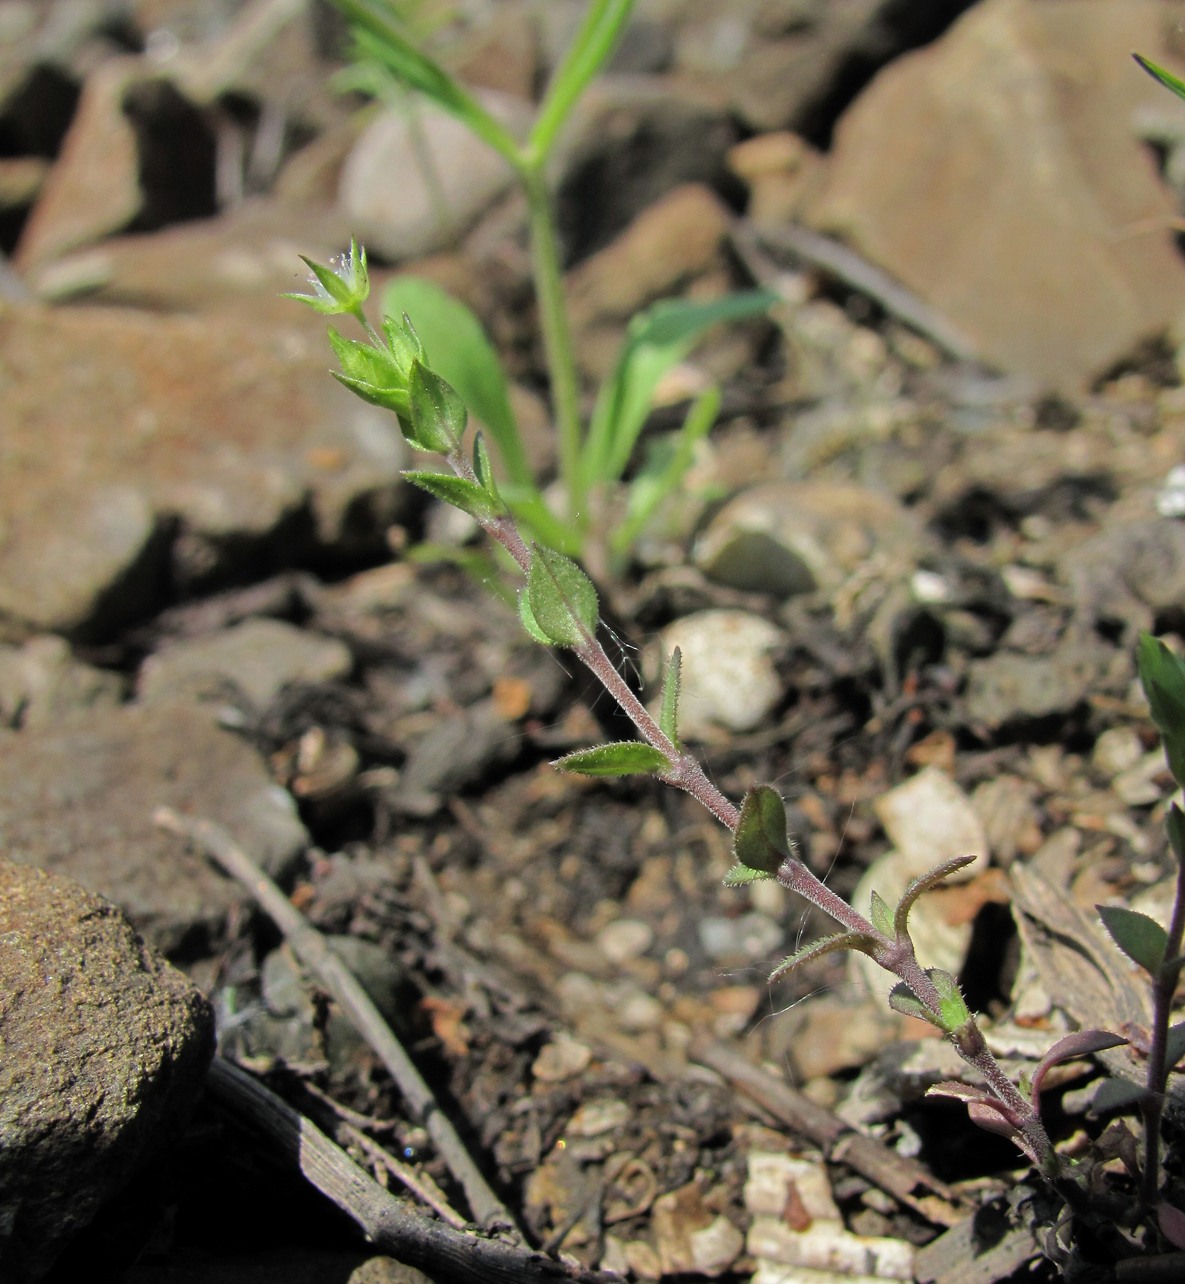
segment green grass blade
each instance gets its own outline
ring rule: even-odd
[[[527,151],[531,165],[540,166],[547,157],[563,124],[580,96],[611,54],[631,15],[635,0],[594,0],[578,33],[552,77],[530,137]]]
[[[1139,54],[1132,54],[1133,58],[1146,72],[1180,98],[1185,99],[1185,82],[1166,70]]]
[[[710,301],[662,300],[632,319],[614,372],[601,388],[590,425],[583,462],[587,486],[615,482],[622,476],[653,404],[654,391],[663,375],[686,356],[707,330],[719,323],[736,321],[765,312],[777,299],[770,291],[749,291]]]
[[[517,169],[521,164],[519,145],[512,135],[433,59],[415,47],[403,32],[393,6],[380,0],[333,0],[350,21],[352,33],[360,58],[371,60],[386,68],[402,82],[421,93],[460,120],[475,134],[505,157]]]
[[[508,383],[499,357],[478,319],[469,308],[431,280],[409,274],[394,278],[381,298],[383,314],[395,317],[409,316],[430,360],[432,369],[453,385],[473,415],[485,425],[496,445],[508,478],[520,485],[533,486],[533,478],[510,402]]]

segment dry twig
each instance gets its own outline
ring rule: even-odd
[[[238,846],[224,828],[208,820],[190,820],[167,808],[157,809],[155,823],[194,842],[251,892],[261,907],[278,926],[300,963],[316,975],[389,1070],[414,1118],[425,1129],[467,1198],[473,1219],[485,1228],[506,1227],[519,1231],[516,1221],[486,1182],[451,1123],[387,1022],[342,960],[250,856]]]

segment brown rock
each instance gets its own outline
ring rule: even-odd
[[[885,68],[841,120],[824,187],[807,212],[814,227],[843,236],[968,333],[985,360],[1059,388],[1074,390],[1185,309],[1185,267],[1172,242],[1174,203],[1132,127],[1134,114],[1161,101],[1164,91],[1132,65],[1127,51],[1136,49],[1182,73],[1185,67],[1164,50],[1164,33],[1177,9],[1158,0],[1080,0],[1072,5],[990,0],[975,6],[938,42]]]
[[[35,630],[94,635],[108,630],[142,609],[166,568],[183,583],[220,575],[255,552],[291,560],[312,543],[337,544],[354,534],[377,545],[388,521],[404,447],[392,418],[344,393],[326,373],[328,353],[307,328],[256,324],[249,317],[159,317],[127,310],[53,310],[31,307],[0,312],[0,355],[4,371],[3,469],[0,475],[0,636],[19,637]]]
[[[213,1015],[207,1002],[188,980],[145,946],[115,906],[63,877],[0,860],[0,1047],[0,1266],[4,1279],[25,1283],[42,1277],[69,1238],[92,1218],[102,1201],[120,1188],[182,1121],[198,1094],[214,1046]]]
[[[161,949],[175,951],[186,939],[219,937],[232,906],[245,906],[248,896],[184,843],[154,826],[153,811],[161,805],[224,824],[274,877],[283,875],[308,839],[288,796],[272,784],[261,758],[244,740],[216,726],[208,713],[186,703],[93,710],[63,718],[51,728],[27,729],[0,737],[0,828],[8,860],[66,875],[121,905],[139,930]]]

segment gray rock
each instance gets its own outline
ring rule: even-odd
[[[21,648],[0,646],[0,725],[17,725],[29,728],[50,725],[71,711],[98,706],[115,707],[122,701],[125,683],[121,675],[92,666],[76,659],[65,640],[52,634],[30,638]]]
[[[392,109],[376,117],[355,144],[342,169],[338,205],[362,239],[376,251],[400,260],[430,253],[455,241],[513,182],[511,167],[501,156],[454,117],[424,100],[416,104],[414,118],[408,111]],[[530,117],[529,103],[486,90],[477,94],[484,107],[516,134]],[[424,157],[430,158],[432,173],[426,172]]]
[[[683,656],[679,711],[679,732],[688,737],[705,739],[719,736],[721,728],[734,732],[752,730],[770,713],[784,692],[770,653],[785,643],[785,633],[766,620],[750,612],[723,609],[701,611],[677,619],[662,632],[663,654],[670,655],[677,646]]]
[[[273,618],[253,618],[205,637],[184,640],[167,647],[145,660],[139,676],[138,693],[143,701],[185,698],[226,699],[228,692],[241,693],[255,710],[265,710],[285,686],[326,682],[347,677],[353,664],[349,648],[338,640],[320,636]]]
[[[260,756],[240,738],[215,726],[210,714],[189,704],[164,704],[80,713],[49,727],[0,736],[0,832],[8,859],[64,874],[121,905],[138,929],[157,947],[170,952],[195,935],[218,938],[230,908],[246,906],[249,896],[180,840],[154,826],[153,810],[161,805],[221,822],[273,877],[283,877],[308,839],[289,796],[271,783]]]
[[[880,580],[911,570],[923,545],[919,529],[908,511],[887,494],[850,483],[778,481],[755,486],[740,493],[718,512],[694,545],[696,564],[712,579],[733,588],[766,593],[784,598],[819,589],[834,593],[852,574],[876,561]]]
[[[27,1283],[43,1276],[68,1240],[181,1123],[198,1095],[213,1048],[213,1018],[208,1004],[192,983],[144,945],[117,907],[65,878],[0,860],[0,1047],[0,1271],[6,1279]]]
[[[1164,43],[1176,9],[1157,0],[1080,0],[1072,6],[1033,4],[1023,0],[989,0],[973,6],[939,41],[885,68],[840,120],[822,188],[807,209],[807,222],[843,237],[942,313],[974,341],[982,358],[1002,368],[1068,391],[1079,388],[1148,335],[1161,330],[1185,308],[1185,270],[1171,236],[1174,196],[1159,179],[1132,122],[1141,109],[1155,108],[1165,92],[1132,65],[1126,51],[1137,49],[1181,74],[1185,68]],[[1163,231],[1131,234],[1154,225]]]
[[[1068,637],[1052,654],[1027,655],[1001,650],[972,664],[966,699],[967,716],[972,721],[993,729],[1017,720],[1038,719],[1068,713],[1091,693],[1104,688],[1114,666],[1116,652],[1103,644]]]
[[[378,546],[395,509],[398,475],[407,451],[392,417],[358,401],[328,377],[323,329],[262,323],[251,316],[172,317],[122,310],[11,308],[0,317],[5,376],[4,470],[0,471],[0,507],[5,527],[0,549],[0,639],[13,640],[38,630],[90,636],[105,634],[149,605],[165,572],[184,585],[242,570],[251,554],[289,560],[316,547]]]

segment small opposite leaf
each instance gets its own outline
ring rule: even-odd
[[[568,557],[542,546],[535,546],[533,553],[525,593],[528,600],[531,617],[545,641],[553,645],[574,648],[588,644],[595,634],[599,611],[599,604],[595,587],[578,565]]]
[[[754,869],[737,863],[729,869],[723,880],[723,885],[727,887],[734,887],[741,886],[758,881],[772,879],[774,875],[763,870]]]
[[[914,904],[921,895],[939,885],[952,874],[975,861],[975,855],[962,855],[947,860],[909,882],[895,910],[893,931],[889,934],[903,940],[908,934],[908,915]]]
[[[412,431],[412,443],[427,451],[447,455],[458,447],[467,422],[467,411],[464,403],[449,383],[417,360],[413,362],[408,384],[409,417]]]
[[[489,520],[499,515],[501,509],[482,487],[468,480],[449,474],[421,471],[403,472],[405,479],[446,503],[468,514],[480,522]]]
[[[492,470],[488,449],[486,445],[484,436],[480,431],[475,433],[472,462],[474,473],[480,486],[490,497],[500,503],[500,499]]]
[[[637,774],[653,775],[669,769],[671,764],[665,754],[643,742],[617,742],[574,752],[552,762],[552,766],[561,771],[598,777]]]
[[[894,1010],[905,1015],[917,1018],[943,1029],[941,1019],[921,1002],[902,981],[894,986],[888,997],[889,1006]]]
[[[1179,863],[1185,863],[1185,813],[1175,801],[1170,806],[1166,819],[1166,829],[1172,849]]]
[[[874,890],[871,895],[870,918],[875,928],[885,936],[892,937],[894,929],[893,924],[893,911],[886,901]]]
[[[1164,929],[1146,914],[1118,906],[1096,906],[1105,928],[1118,946],[1124,953],[1153,977],[1157,975],[1164,961],[1167,942],[1167,935]]]
[[[752,788],[743,800],[740,816],[734,836],[733,855],[741,865],[774,875],[791,853],[787,834],[785,805],[780,795],[771,786],[763,785]]]
[[[1149,701],[1151,716],[1162,738],[1169,768],[1178,785],[1185,785],[1185,662],[1171,651],[1162,641],[1148,634],[1141,634],[1137,648],[1137,660],[1140,680]]]
[[[947,1034],[954,1034],[966,1026],[971,1019],[971,1014],[955,979],[951,974],[934,968],[927,973],[939,993],[940,1003],[938,1015],[941,1027]]]
[[[865,934],[854,932],[845,932],[822,938],[803,948],[784,960],[769,975],[768,979],[771,983],[787,972],[835,951],[850,950],[866,953],[871,957],[878,944],[875,939]]]
[[[1033,1073],[1030,1085],[1030,1090],[1033,1103],[1037,1106],[1044,1079],[1052,1067],[1065,1061],[1122,1045],[1129,1041],[1122,1036],[1102,1029],[1091,1029],[1071,1033],[1056,1042],[1046,1053]]]
[[[660,728],[677,750],[680,746],[677,727],[678,721],[678,702],[681,678],[681,652],[677,646],[669,658],[662,688],[659,722]]]

